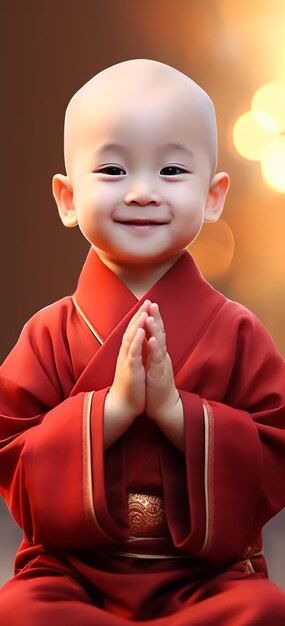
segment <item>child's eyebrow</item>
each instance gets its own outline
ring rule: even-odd
[[[184,144],[179,142],[173,142],[159,146],[158,145],[157,152],[166,152],[172,150],[176,150],[187,154],[192,157],[194,156],[192,151]],[[100,153],[112,150],[118,151],[124,153],[128,153],[128,148],[120,143],[110,142],[105,142],[107,143],[100,144],[96,150],[96,153]]]
[[[181,152],[183,152],[193,157],[194,155],[192,151],[184,144],[179,142],[172,142],[159,147],[159,150],[164,152],[171,150],[177,150]]]
[[[98,146],[95,151],[96,153],[100,153],[105,152],[111,150],[119,151],[125,153],[123,152],[128,152],[128,149],[124,146],[122,144],[111,142],[113,143],[109,142],[107,143],[103,143]]]

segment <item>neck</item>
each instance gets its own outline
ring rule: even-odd
[[[115,261],[106,256],[101,250],[96,249],[96,252],[102,262],[119,278],[136,297],[140,300],[149,289],[168,271],[183,254],[184,250],[174,257],[169,260],[156,266],[137,265],[127,264]]]

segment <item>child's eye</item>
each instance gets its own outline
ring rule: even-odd
[[[126,173],[124,169],[118,166],[106,166],[97,171],[101,172],[99,173],[104,173],[112,176],[116,176],[125,175]]]
[[[186,172],[184,171],[187,171],[182,168],[177,166],[166,166],[168,167],[164,167],[161,171],[160,174],[164,175],[169,176],[177,175]]]

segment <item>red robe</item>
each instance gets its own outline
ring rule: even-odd
[[[178,261],[143,297],[158,303],[166,331],[167,345],[184,410],[185,456],[181,453],[145,415],[140,416],[123,436],[105,452],[103,448],[103,414],[105,397],[113,380],[117,356],[127,324],[141,303],[101,261],[92,248],[81,273],[75,294],[39,311],[25,326],[16,345],[1,367],[0,426],[0,474],[1,492],[18,524],[23,528],[25,538],[16,558],[16,577],[3,588],[4,601],[20,580],[33,585],[34,598],[39,580],[49,592],[68,579],[67,588],[83,594],[76,609],[63,602],[55,615],[61,625],[128,624],[130,619],[156,624],[159,617],[165,616],[164,625],[176,624],[212,624],[203,607],[203,598],[212,596],[215,602],[210,611],[213,616],[219,605],[215,599],[226,581],[241,578],[242,584],[250,578],[267,576],[259,538],[263,525],[285,505],[285,493],[282,477],[285,471],[285,365],[261,323],[244,307],[226,299],[202,278],[189,253],[185,253]],[[158,492],[163,494],[168,530],[162,538],[131,538],[128,520],[127,495],[129,491]],[[20,625],[38,626],[32,612]],[[222,614],[217,613],[215,624],[224,624]],[[51,623],[49,613],[45,622],[42,616],[39,626]],[[46,596],[41,587],[39,598]]]

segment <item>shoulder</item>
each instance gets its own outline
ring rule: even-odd
[[[12,378],[13,369],[20,367],[24,364],[28,371],[32,372],[35,367],[41,366],[44,371],[46,368],[46,363],[55,363],[57,354],[63,355],[68,353],[68,348],[66,338],[66,331],[68,324],[68,319],[72,314],[74,307],[71,295],[67,296],[56,302],[36,312],[25,324],[16,342],[2,364],[3,372],[9,372]]]
[[[202,276],[202,279],[207,300],[209,301],[211,298],[216,300],[217,304],[216,310],[214,318],[217,322],[225,327],[228,325],[232,328],[235,327],[237,328],[241,325],[245,325],[249,327],[257,327],[264,328],[263,324],[252,311],[242,304],[230,299],[218,290],[212,285]]]
[[[47,345],[47,343],[53,343],[64,340],[69,319],[74,311],[74,306],[72,296],[67,296],[37,311],[25,324],[20,335],[19,339],[27,339],[34,347],[38,344]]]
[[[257,316],[245,306],[232,300],[226,299],[222,308],[223,312],[223,321],[225,328],[225,334],[232,332],[235,336],[238,345],[243,346],[247,345],[249,350],[253,349],[257,352],[264,350],[278,354],[278,351],[269,332]]]
[[[216,333],[226,341],[231,341],[233,345],[242,343],[256,344],[260,341],[274,349],[274,343],[269,331],[265,327],[255,313],[244,305],[228,298],[213,287],[209,285],[215,293],[221,296],[220,305],[215,314],[213,321],[212,333]]]
[[[33,325],[40,326],[44,325],[48,326],[54,322],[56,322],[60,319],[65,319],[74,308],[73,300],[72,296],[65,296],[59,300],[52,303],[44,307],[38,311],[30,318],[26,324],[31,326]]]
[[[246,322],[253,325],[262,325],[262,324],[255,314],[249,309],[245,306],[235,301],[229,299],[225,297],[223,309],[225,314],[229,319],[237,322],[238,323]]]

